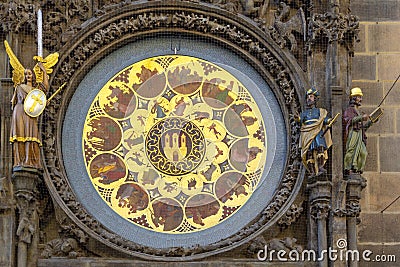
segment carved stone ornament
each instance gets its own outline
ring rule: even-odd
[[[290,49],[293,53],[298,50],[297,40],[294,34],[295,32],[300,34],[304,36],[306,27],[306,21],[304,13],[302,8],[298,9],[295,15],[289,18],[290,8],[289,6],[282,2],[275,16],[275,20],[272,26],[268,28],[270,36],[275,40],[278,45],[282,48],[286,46],[289,41],[290,45]]]
[[[78,242],[73,238],[62,238],[58,239],[55,239],[50,241],[46,244],[44,249],[41,254],[42,258],[61,257],[75,258],[84,256],[84,254],[79,251],[78,246]]]
[[[17,0],[0,2],[0,17],[2,24],[0,28],[0,32],[17,32],[24,31],[36,33],[37,28],[36,21],[37,16],[36,12],[40,7],[43,11],[44,16],[43,41],[43,45],[50,51],[57,51],[79,31],[84,27],[91,18],[96,17],[100,17],[113,10],[129,5],[139,4],[137,0],[107,0],[101,1],[97,0],[71,1],[59,1],[43,0],[39,1]],[[259,1],[249,0],[236,1],[228,0],[208,0],[204,1],[196,0],[188,0],[187,2],[200,3],[202,2],[235,14],[240,14],[256,20],[265,20],[270,0]],[[177,1],[167,1],[171,3]],[[148,2],[157,2],[152,0]]]
[[[281,239],[277,238],[272,239],[267,242],[268,249],[271,251],[272,250],[278,251],[283,250],[288,254],[291,252],[289,251],[296,251],[300,253],[304,250],[303,249],[301,245],[297,244],[297,239],[292,237],[286,237]]]
[[[43,147],[45,158],[45,180],[54,199],[71,219],[85,232],[93,238],[124,253],[147,259],[160,260],[192,260],[216,254],[244,244],[267,228],[279,216],[284,214],[300,188],[304,174],[299,158],[299,132],[293,113],[300,112],[299,95],[303,87],[304,79],[296,74],[289,66],[293,63],[281,57],[271,39],[260,39],[262,32],[247,21],[223,11],[186,2],[172,3],[149,2],[138,5],[127,5],[104,16],[93,22],[96,27],[87,27],[71,40],[60,52],[62,56],[52,80],[52,90],[67,81],[67,87],[54,98],[45,111],[43,118]],[[65,110],[61,105],[67,106],[77,84],[83,79],[85,66],[94,65],[106,51],[135,40],[149,33],[163,33],[167,30],[173,32],[183,31],[223,42],[225,46],[244,55],[252,55],[247,58],[260,67],[275,94],[286,117],[285,121],[288,134],[288,144],[286,170],[273,198],[266,206],[262,213],[250,224],[232,236],[209,245],[160,249],[144,246],[125,239],[107,229],[86,210],[78,200],[69,184],[62,160],[60,133]]]
[[[308,34],[310,44],[315,44],[319,43],[322,39],[326,38],[329,43],[336,41],[343,45],[345,45],[348,50],[350,54],[354,53],[354,41],[359,42],[359,19],[357,16],[350,14],[345,14],[332,12],[328,12],[323,14],[313,14],[310,21],[309,25]]]
[[[291,225],[293,223],[300,217],[302,212],[303,212],[303,208],[302,206],[303,202],[298,205],[294,204],[292,204],[290,208],[285,214],[278,222],[278,226],[279,225],[282,227],[287,227]]]
[[[331,207],[328,203],[313,203],[311,207],[311,215],[313,219],[318,220],[325,220],[328,218]]]
[[[35,32],[37,28],[36,23],[38,4],[36,1],[17,0],[13,1],[3,1],[0,4],[0,19],[2,22],[0,29],[0,31],[7,32],[11,31],[17,33],[22,31]]]
[[[266,256],[268,259],[268,255],[264,255],[269,251],[285,251],[288,255],[292,251],[296,251],[300,254],[303,250],[303,247],[297,243],[297,239],[293,237],[277,238],[269,239],[267,242],[263,236],[260,236],[251,241],[247,249],[248,255]],[[272,260],[276,260],[276,255],[273,255]],[[261,250],[264,253],[260,253]]]
[[[267,242],[263,236],[261,235],[250,241],[249,244],[247,248],[247,254],[252,256],[253,255],[257,254],[259,250],[264,248],[267,243]]]
[[[89,0],[82,1],[44,1],[42,7],[44,16],[43,35],[44,36],[43,45],[48,49],[52,51],[58,51],[62,45],[66,43],[70,39],[81,29],[83,23],[89,19],[91,14],[90,9],[91,5]]]
[[[18,237],[20,242],[23,242],[27,244],[30,244],[32,240],[32,236],[36,233],[36,224],[33,217],[36,207],[36,199],[34,195],[30,192],[23,192],[19,191],[21,192],[17,192],[15,196],[17,201],[17,206],[19,213],[19,222],[16,233]]]
[[[361,210],[361,206],[359,202],[360,201],[354,200],[353,201],[349,201],[346,205],[346,215],[350,217],[358,217],[360,214]]]

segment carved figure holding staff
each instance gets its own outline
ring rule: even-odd
[[[366,131],[372,124],[369,114],[362,114],[358,109],[361,105],[363,94],[361,88],[356,87],[351,89],[350,96],[349,105],[345,111],[343,117],[343,121],[345,128],[345,137],[346,147],[344,159],[344,164],[345,174],[354,173],[362,173],[364,169],[366,161],[367,154],[366,142],[367,138],[366,135]]]
[[[46,94],[49,88],[48,74],[52,72],[52,67],[58,62],[58,53],[51,54],[44,59],[40,56],[34,57],[38,62],[33,69],[25,69],[11,49],[6,40],[5,46],[13,71],[12,79],[14,83],[14,94],[12,98],[12,107],[13,111],[11,123],[11,130],[10,141],[13,146],[13,152],[14,162],[13,167],[28,167],[40,169],[42,167],[40,159],[40,153],[41,139],[39,135],[38,124],[38,117],[43,110],[46,104]]]
[[[319,92],[315,88],[311,88],[306,93],[306,108],[297,118],[301,124],[300,133],[300,141],[302,162],[311,175],[312,176],[326,173],[324,166],[328,157],[327,151],[332,144],[331,136],[328,129],[334,121],[334,120],[328,117],[328,113],[325,109],[316,107],[317,100],[319,96]]]
[[[366,139],[367,141],[366,130],[374,123],[376,123],[383,114],[381,107],[382,104],[394,87],[400,77],[400,73],[392,85],[375,110],[370,114],[362,114],[358,109],[361,105],[363,94],[362,90],[358,87],[352,88],[350,92],[350,97],[349,104],[343,116],[343,122],[345,130],[345,140],[346,146],[344,160],[344,171],[346,175],[353,173],[361,173],[364,171],[366,160],[368,154],[366,146]]]

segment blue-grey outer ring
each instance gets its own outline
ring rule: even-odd
[[[84,122],[89,108],[94,98],[106,82],[115,74],[131,64],[150,57],[171,54],[170,45],[170,38],[160,38],[154,39],[148,38],[126,45],[111,53],[90,69],[77,88],[69,104],[63,124],[62,137],[62,150],[65,167],[69,182],[78,200],[92,216],[98,220],[102,225],[118,235],[135,243],[155,248],[182,247],[188,247],[196,245],[205,246],[234,235],[254,219],[271,201],[283,175],[287,156],[287,132],[282,112],[278,102],[269,86],[256,70],[236,54],[215,44],[192,39],[183,39],[179,54],[197,57],[219,65],[238,78],[252,94],[260,109],[264,120],[268,142],[267,160],[262,179],[257,189],[246,203],[233,215],[216,226],[197,232],[185,234],[168,234],[156,232],[140,227],[122,218],[107,205],[98,194],[89,179],[85,166],[82,151],[82,135]]]

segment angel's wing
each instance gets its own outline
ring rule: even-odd
[[[24,73],[25,69],[16,56],[13,52],[7,41],[5,39],[4,43],[6,51],[9,57],[10,63],[13,69],[13,73],[12,78],[13,81],[15,86],[22,83],[24,79]]]
[[[52,67],[58,62],[59,54],[56,52],[47,56],[46,58],[42,59],[40,57],[36,56],[33,58],[35,59],[42,62],[47,74],[51,74],[53,70]],[[35,71],[36,78],[36,82],[39,83],[43,82],[43,75],[42,71],[38,65],[37,63],[33,69],[34,73]]]

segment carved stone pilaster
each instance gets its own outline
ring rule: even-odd
[[[11,200],[10,193],[11,193],[9,180],[8,177],[4,176],[2,177],[0,177],[0,210],[4,209],[8,209],[11,205]]]
[[[9,177],[4,176],[2,177],[0,175],[0,239],[0,260],[1,266],[9,267],[13,266],[13,262],[15,251],[14,243],[15,241],[15,226],[14,205],[13,201],[10,181]]]
[[[315,215],[315,219],[323,219],[330,210],[331,208],[331,193],[332,183],[327,179],[326,175],[320,175],[309,178],[308,182],[307,187],[309,194],[309,198],[311,210],[311,215]]]
[[[360,214],[361,210],[361,207],[359,201],[361,198],[361,194],[362,190],[366,187],[366,179],[359,174],[352,174],[344,178],[348,179],[347,180],[346,197],[346,215],[349,217],[356,217],[358,221],[359,220],[358,218]],[[359,221],[356,222],[359,223]]]
[[[354,42],[359,40],[358,33],[359,35],[359,18],[355,15],[332,12],[327,12],[322,14],[313,14],[310,20],[308,31],[308,36],[310,45],[321,44],[326,42],[331,43],[336,41],[340,44],[344,45],[352,56],[354,53]]]
[[[327,175],[318,175],[320,176],[315,176],[309,179],[308,182],[307,188],[309,192],[310,215],[311,219],[309,222],[310,249],[318,250],[318,255],[322,255],[323,251],[328,249],[328,243],[327,222],[331,209],[331,197],[332,183],[328,179]],[[319,266],[324,267],[328,266],[327,258],[319,262]]]
[[[14,195],[16,202],[17,210],[18,214],[16,235],[18,239],[17,266],[19,267],[32,266],[36,266],[37,255],[37,251],[39,219],[37,213],[37,187],[40,181],[41,174],[38,170],[29,168],[20,168],[18,169],[14,169],[12,177],[14,188]]]
[[[359,216],[361,211],[359,200],[361,199],[361,194],[362,190],[366,187],[366,179],[359,174],[351,174],[345,177],[347,181],[346,196],[346,209],[347,221],[346,219],[347,227],[347,239],[348,249],[353,251],[357,250],[357,226],[360,222]],[[349,266],[354,267],[358,266],[358,261],[351,261]]]

